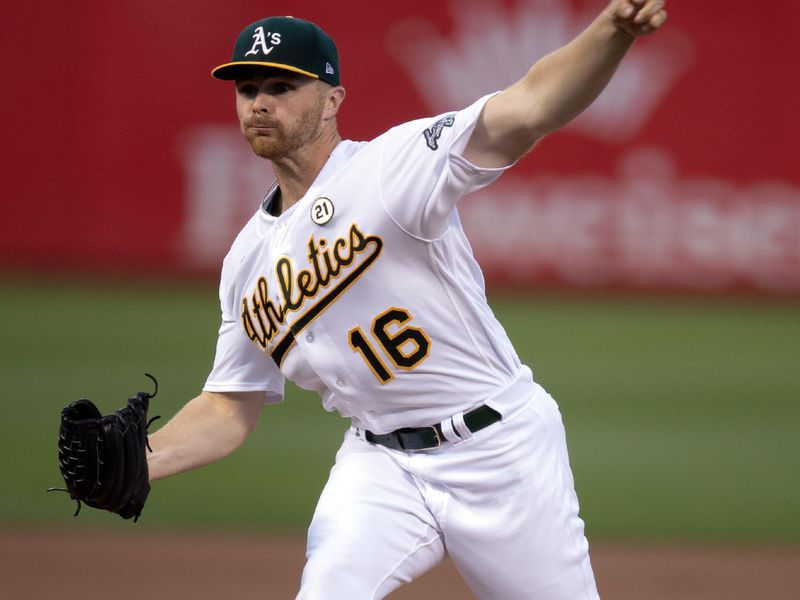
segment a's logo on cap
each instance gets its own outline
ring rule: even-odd
[[[332,65],[328,62],[327,61],[325,68],[326,75],[327,74],[332,75],[336,72],[335,71]]]
[[[275,47],[281,43],[281,34],[278,32],[274,33],[270,32],[265,33],[263,27],[259,26],[255,30],[253,37],[254,42],[251,48],[244,56],[247,56],[260,53],[259,51],[264,55],[268,55]],[[267,39],[271,45],[269,48],[267,45]]]

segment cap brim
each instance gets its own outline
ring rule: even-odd
[[[289,71],[301,74],[315,79],[319,79],[318,75],[298,68],[293,66],[279,63],[252,61],[229,62],[212,69],[211,75],[216,78],[222,80],[233,80],[245,69],[252,67],[272,68]]]

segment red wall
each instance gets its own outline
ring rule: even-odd
[[[368,140],[397,122],[458,108],[484,93],[509,85],[540,55],[567,40],[603,6],[605,1],[493,0],[454,2],[278,2],[189,0],[132,0],[125,2],[55,3],[45,8],[21,2],[4,8],[7,26],[0,38],[4,68],[0,268],[153,269],[216,273],[223,252],[271,179],[268,165],[251,156],[236,127],[231,85],[210,78],[210,68],[229,59],[234,39],[243,26],[268,14],[291,14],[319,22],[338,42],[347,97],[339,123],[344,137]],[[494,186],[463,203],[462,216],[489,280],[514,285],[548,285],[800,293],[800,74],[800,45],[792,42],[800,29],[800,5],[794,0],[773,1],[768,12],[751,1],[731,0],[720,4],[671,2],[669,23],[660,34],[637,42],[610,89],[581,121],[547,139]]]

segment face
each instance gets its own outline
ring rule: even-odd
[[[273,160],[290,156],[319,139],[325,127],[327,105],[330,87],[312,78],[286,71],[257,71],[236,80],[236,105],[241,129],[256,155]]]

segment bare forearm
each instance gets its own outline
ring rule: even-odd
[[[463,156],[475,164],[485,167],[502,167],[510,164],[527,152],[538,139],[558,129],[573,119],[592,103],[606,86],[637,36],[649,34],[658,29],[665,21],[664,0],[614,0],[585,30],[569,43],[536,62],[520,80],[488,101],[465,150]]]
[[[257,422],[263,394],[253,393],[230,395],[203,393],[189,402],[163,427],[148,437],[153,452],[148,455],[149,476],[152,481],[216,462],[227,456],[242,444]]]
[[[635,38],[623,32],[614,25],[610,16],[604,12],[585,30],[571,42],[538,61],[518,84],[528,99],[530,110],[528,136],[539,137],[557,130],[573,119],[591,104],[607,85]]]

